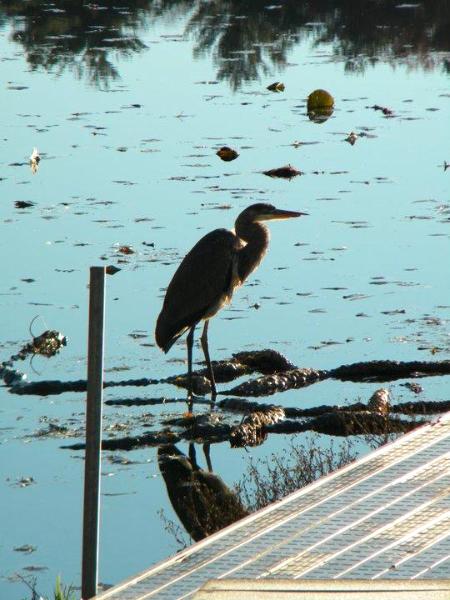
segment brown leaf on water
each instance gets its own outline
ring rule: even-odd
[[[274,92],[281,92],[285,90],[285,86],[282,82],[278,82],[278,81],[273,83],[268,86],[267,87],[268,90]]]
[[[347,142],[351,144],[352,145],[354,145],[358,137],[358,135],[352,131],[345,140]]]
[[[106,265],[105,272],[109,275],[114,275],[121,270],[121,269],[113,265],[108,265],[107,267]]]
[[[224,161],[228,162],[234,160],[239,156],[238,152],[231,148],[227,146],[222,146],[216,153],[217,157],[218,156]]]
[[[389,117],[394,116],[394,111],[386,107],[384,107],[380,105],[379,105],[376,104],[370,107],[371,108],[374,110],[380,111],[382,112],[384,116],[388,116]]]
[[[290,165],[287,165],[282,167],[268,170],[262,173],[268,176],[274,177],[290,179],[297,176],[302,174],[301,172]]]
[[[130,246],[126,245],[123,245],[119,247],[118,250],[120,253],[128,255],[133,254],[135,253],[134,249]]]
[[[23,209],[32,207],[33,205],[34,207],[34,203],[29,201],[17,200],[19,201],[15,201],[15,207],[19,209]]]

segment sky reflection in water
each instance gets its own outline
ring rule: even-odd
[[[59,329],[70,341],[57,358],[19,365],[32,380],[84,378],[85,366],[88,267],[93,264],[114,264],[123,270],[107,281],[106,378],[162,377],[184,370],[185,348],[181,341],[166,358],[154,347],[152,332],[164,289],[181,257],[202,234],[215,227],[231,227],[238,212],[253,201],[270,201],[280,207],[307,211],[310,216],[298,222],[273,223],[271,248],[262,266],[210,326],[212,358],[225,358],[240,349],[274,347],[299,365],[323,368],[371,358],[417,359],[448,358],[449,285],[446,264],[449,237],[448,154],[449,9],[445,1],[401,9],[390,3],[352,3],[318,2],[313,9],[288,1],[269,10],[259,3],[140,2],[105,9],[105,4],[1,2],[0,15],[3,85],[0,95],[2,114],[1,212],[2,226],[1,347],[3,361],[28,340],[28,324],[39,313],[34,329]],[[2,513],[9,526],[0,548],[0,597],[23,598],[25,589],[5,578],[27,566],[48,568],[37,572],[39,590],[50,591],[58,571],[68,583],[79,580],[82,455],[60,450],[61,440],[25,438],[46,424],[42,417],[80,424],[84,406],[79,393],[47,398],[12,396],[4,389],[2,407]],[[136,464],[125,466],[104,457],[101,581],[116,582],[176,549],[156,512],[161,506],[172,519],[153,448],[126,455]],[[277,404],[309,406],[367,399],[377,386],[326,382],[270,399]],[[152,409],[106,409],[107,427],[116,421],[156,429],[161,419],[184,406]],[[222,447],[211,449],[214,469],[229,487],[244,473],[248,454]],[[335,114],[320,126],[307,120],[305,97],[316,88],[327,88],[336,98]],[[290,163],[305,174],[290,181],[269,179],[260,172]],[[424,380],[424,399],[448,399],[447,379]],[[272,438],[262,447],[250,450],[253,457],[267,456],[287,443],[284,437]],[[237,149],[240,158],[227,164],[214,154],[225,143]],[[163,385],[141,391],[143,396],[180,395]],[[43,157],[34,176],[27,162],[34,146]],[[391,387],[395,401],[413,399],[397,381]],[[284,93],[272,94],[265,87],[277,79],[286,84]],[[136,389],[107,392],[107,398],[137,395]],[[25,543],[38,547],[30,556],[12,550]],[[376,103],[394,110],[392,119],[370,108]],[[24,489],[14,483],[26,475],[37,481]],[[359,135],[354,147],[344,141],[352,130]],[[123,256],[118,248],[130,244],[136,253]],[[27,209],[15,208],[17,200],[34,203]]]

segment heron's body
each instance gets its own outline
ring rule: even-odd
[[[209,370],[214,395],[215,391],[213,372],[210,363],[207,342],[207,328],[209,320],[226,304],[230,302],[235,289],[240,286],[257,267],[266,253],[270,238],[269,229],[259,221],[274,219],[282,219],[299,216],[306,213],[279,210],[270,205],[261,203],[250,206],[239,215],[235,224],[235,231],[217,229],[202,237],[185,257],[176,271],[167,289],[162,309],[157,321],[155,335],[157,344],[166,353],[178,338],[189,329],[188,342],[188,367],[191,374],[193,332],[197,323],[204,319],[205,326],[202,338],[202,344]]]

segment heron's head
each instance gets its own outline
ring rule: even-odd
[[[251,222],[256,222],[272,220],[282,220],[306,215],[309,213],[278,209],[274,206],[268,203],[256,203],[246,208],[240,216]]]

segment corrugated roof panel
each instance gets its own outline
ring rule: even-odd
[[[353,579],[380,580],[450,577],[450,418],[446,415],[433,424],[422,427],[383,447],[348,466],[292,494],[281,501],[247,517],[127,581],[99,595],[98,600],[142,600],[146,599],[171,600],[192,598],[195,592],[209,580],[226,578],[296,580],[300,579],[337,581]]]

